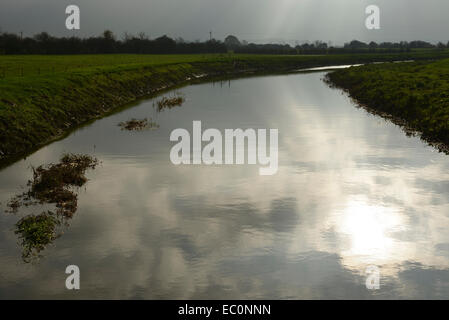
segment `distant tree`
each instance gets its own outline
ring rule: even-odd
[[[115,40],[115,36],[112,31],[108,30],[105,30],[103,33],[103,38],[109,40]]]
[[[35,35],[34,38],[36,41],[41,42],[48,42],[51,38],[51,36],[46,32],[42,32],[40,33]]]
[[[175,50],[176,46],[176,42],[172,39],[165,35],[163,36],[155,39],[154,42],[154,47],[155,53],[171,53]]]
[[[410,42],[409,46],[412,48],[434,48],[435,46],[430,43],[424,41],[416,40],[418,41],[414,41]]]
[[[327,43],[324,42],[319,40],[316,40],[314,43],[314,47],[318,49],[327,49],[328,46]]]
[[[241,44],[241,43],[237,37],[233,35],[229,35],[225,38],[224,43],[228,49],[234,49],[242,45]]]
[[[375,49],[379,46],[378,45],[376,42],[372,41],[369,43],[369,48],[371,49]]]
[[[133,37],[133,35],[127,32],[124,32],[122,38],[124,42],[130,41]]]
[[[348,48],[358,49],[361,48],[368,48],[368,45],[366,43],[356,40],[354,40],[349,43],[350,44],[345,44],[345,47]]]
[[[148,40],[149,38],[148,34],[147,36],[145,32],[139,32],[138,37],[140,40]]]

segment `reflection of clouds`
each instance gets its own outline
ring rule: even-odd
[[[128,136],[116,129],[116,123],[128,117],[145,117],[151,102],[105,119],[56,144],[51,145],[0,173],[2,200],[30,177],[26,165],[55,161],[62,150],[91,153],[91,143],[98,146],[96,156],[104,163],[88,175],[89,182],[79,195],[79,208],[65,234],[45,253],[45,259],[30,269],[20,264],[16,248],[16,238],[9,230],[0,229],[0,262],[4,276],[0,278],[0,297],[121,298],[348,298],[448,297],[449,237],[447,233],[449,208],[447,184],[449,178],[447,157],[434,153],[415,139],[406,138],[398,127],[365,115],[364,111],[353,108],[338,91],[328,90],[319,80],[320,75],[312,75],[269,77],[236,81],[229,89],[208,85],[194,86],[184,89],[188,100],[182,108],[159,114],[160,130]],[[258,176],[258,166],[173,166],[169,161],[168,128],[181,127],[191,128],[191,120],[202,120],[206,127],[227,128],[253,126],[279,129],[279,172],[273,176]],[[69,264],[77,264],[81,267],[82,290],[75,295],[63,289],[65,267]],[[367,292],[364,271],[367,264],[377,264],[381,268],[382,278],[380,292]],[[0,223],[11,226],[15,220],[1,215]],[[419,277],[423,277],[430,282],[420,282]]]

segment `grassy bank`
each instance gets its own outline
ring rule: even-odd
[[[195,81],[219,77],[235,76],[250,73],[278,73],[304,68],[330,65],[416,59],[434,59],[449,58],[449,51],[420,51],[400,54],[323,55],[319,56],[212,55],[90,55],[68,56],[0,56],[0,161],[16,158],[90,120],[101,116],[117,107],[127,104],[139,98],[152,95],[161,90]]]
[[[391,118],[396,122],[403,125],[408,129],[420,132],[423,139],[436,145],[442,150],[447,151],[449,144],[449,59],[433,62],[393,63],[356,67],[329,73],[328,78],[331,83],[346,90],[358,102],[372,111]]]

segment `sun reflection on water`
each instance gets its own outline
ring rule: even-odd
[[[338,227],[340,232],[348,237],[350,245],[340,253],[346,265],[353,266],[360,270],[360,265],[369,264],[390,264],[401,261],[408,255],[405,247],[399,248],[400,244],[391,237],[391,234],[398,231],[403,231],[405,222],[403,217],[398,209],[379,205],[373,205],[368,203],[362,199],[354,199],[349,201],[339,214],[341,218]]]

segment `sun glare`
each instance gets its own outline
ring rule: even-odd
[[[390,257],[393,253],[393,239],[388,234],[392,231],[401,228],[400,219],[397,213],[392,209],[387,207],[370,205],[360,201],[350,201],[343,212],[343,216],[341,226],[341,231],[349,237],[351,242],[348,254],[353,255],[367,255],[371,256],[376,260],[382,260]]]

